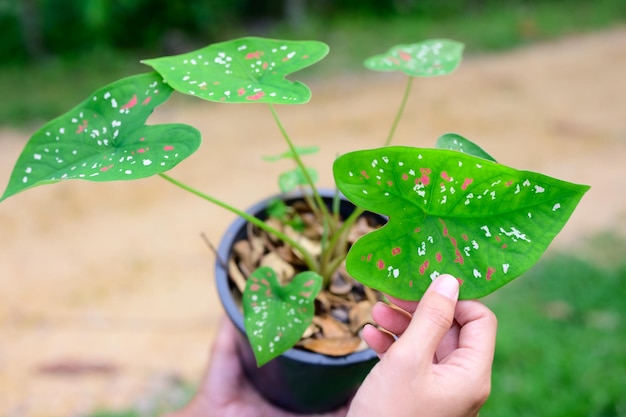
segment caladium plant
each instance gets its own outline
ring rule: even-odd
[[[348,249],[346,236],[364,209],[390,216],[388,225],[359,239],[350,251],[346,266],[356,280],[394,296],[414,300],[419,299],[432,278],[443,272],[455,274],[461,282],[461,297],[470,298],[486,295],[523,273],[537,260],[563,226],[588,187],[567,183],[541,175],[502,166],[478,146],[457,134],[442,135],[435,149],[389,147],[415,78],[448,75],[460,65],[463,49],[462,43],[441,39],[396,46],[384,54],[366,59],[365,66],[376,71],[401,71],[407,75],[407,85],[383,148],[359,151],[338,157],[333,167],[337,187],[359,208],[345,220],[323,202],[315,185],[317,171],[304,165],[302,157],[318,148],[296,146],[284,128],[274,104],[305,104],[311,97],[310,89],[304,84],[284,77],[319,61],[328,53],[328,45],[317,41],[290,41],[249,37],[218,43],[182,55],[143,60],[155,71],[118,80],[98,90],[70,111],[46,124],[33,134],[17,161],[7,187],[0,201],[35,186],[73,179],[96,181],[128,180],[158,175],[171,183],[240,216],[291,247],[309,269],[280,285],[273,270],[264,266],[250,274],[243,296],[246,330],[259,366],[292,347],[312,321],[316,294],[329,286],[330,278],[345,260]],[[266,103],[289,149],[269,160],[292,159],[296,166],[278,179],[283,192],[305,187],[312,212],[320,219],[323,236],[319,253],[313,253],[295,237],[227,203],[164,174],[200,147],[200,134],[194,127],[182,124],[145,125],[155,107],[164,103],[174,91],[217,103]],[[268,214],[286,212],[276,204]],[[290,219],[291,225],[305,223]]]

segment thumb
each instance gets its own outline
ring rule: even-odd
[[[454,314],[459,292],[459,284],[456,278],[450,275],[444,274],[434,280],[421,299],[406,331],[399,340],[405,339],[405,343],[409,343],[414,347],[419,346],[418,355],[414,356],[415,360],[432,362],[436,350],[446,333],[452,326],[454,319]]]

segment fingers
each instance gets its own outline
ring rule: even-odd
[[[455,315],[455,318],[461,327],[459,335],[458,344],[459,348],[464,348],[469,349],[474,352],[484,361],[491,363],[493,359],[497,329],[497,320],[495,314],[479,301],[459,301]]]
[[[362,337],[365,341],[378,355],[380,357],[388,350],[395,341],[394,337],[390,334],[378,329],[372,325],[368,324],[363,328],[362,333]]]
[[[430,286],[420,301],[418,305],[412,320],[398,343],[409,344],[422,347],[418,350],[406,349],[407,352],[411,352],[415,355],[407,359],[431,362],[441,341],[452,326],[459,292],[459,284],[455,277],[445,274],[438,277]]]
[[[372,317],[377,324],[389,332],[399,336],[406,330],[411,320],[411,315],[405,311],[395,308],[383,303],[379,302],[372,308]]]

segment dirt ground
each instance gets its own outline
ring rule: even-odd
[[[76,415],[100,407],[115,408],[140,404],[152,395],[159,395],[177,378],[197,380],[207,361],[209,348],[222,313],[212,280],[214,257],[199,236],[204,232],[214,244],[234,216],[190,196],[157,177],[136,182],[100,184],[76,181],[30,190],[0,204],[0,414],[11,417]],[[417,81],[394,144],[429,146],[444,132],[458,132],[478,142],[501,162],[522,169],[534,170],[592,187],[552,248],[575,251],[578,240],[609,230],[626,235],[626,27],[575,37],[502,54],[468,58],[453,76]],[[264,163],[259,156],[281,153],[285,148],[265,106],[220,105],[177,99],[155,112],[152,121],[192,123],[202,131],[205,143],[197,153],[170,174],[243,208],[278,189],[273,178],[287,166]],[[320,144],[323,152],[307,160],[319,169],[323,185],[332,186],[331,165],[335,155],[359,148],[381,146],[405,85],[402,77],[390,73],[355,76],[339,75],[330,80],[310,82],[315,98],[307,106],[279,107],[279,114],[298,145]],[[0,183],[3,188],[27,135],[0,127]]]

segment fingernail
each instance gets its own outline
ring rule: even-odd
[[[457,279],[450,275],[445,274],[440,276],[434,281],[433,285],[433,289],[437,292],[450,299],[455,300],[458,298],[459,284]]]

